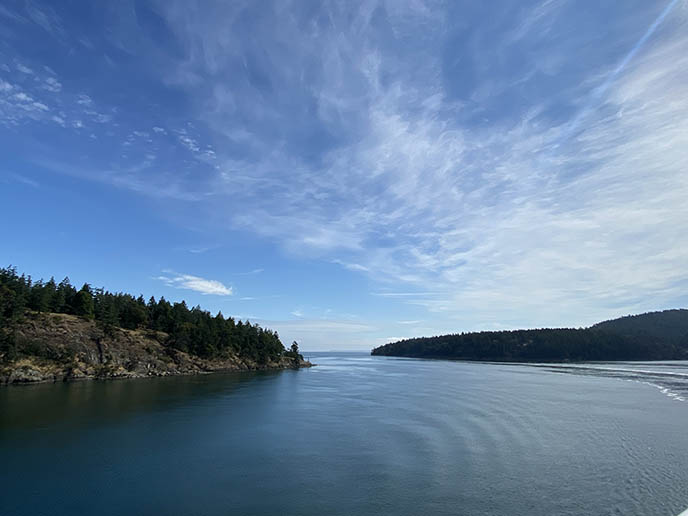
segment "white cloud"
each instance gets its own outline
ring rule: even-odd
[[[358,263],[349,263],[335,258],[332,262],[340,265],[346,269],[353,271],[360,272],[369,272],[370,270],[369,268]]]
[[[21,102],[29,102],[33,101],[33,98],[25,93],[23,92],[19,92],[21,93],[16,93],[13,97],[13,99],[18,101]]]
[[[108,114],[99,112],[91,109],[84,110],[84,115],[87,115],[94,121],[101,124],[105,124],[111,121],[113,117]]]
[[[91,98],[87,95],[83,94],[79,94],[77,97],[77,101],[76,99],[77,104],[84,106],[88,106],[92,104],[93,102]]]
[[[422,297],[434,295],[439,294],[436,292],[373,292],[370,294],[374,296],[385,297]]]
[[[199,152],[200,148],[197,141],[185,135],[179,135],[178,137],[180,142],[188,149],[193,152]]]
[[[255,275],[264,272],[264,269],[262,268],[257,268],[250,271],[237,273],[237,275]]]
[[[16,63],[16,69],[22,73],[25,74],[29,75],[33,75],[34,73],[32,69],[20,63]]]
[[[25,5],[25,9],[30,19],[45,30],[53,35],[57,37],[63,38],[65,33],[60,16],[55,11],[52,7],[45,5],[40,7],[32,2],[27,2]]]
[[[54,92],[60,92],[62,88],[62,85],[58,80],[53,77],[49,77],[44,80],[43,88],[49,91]]]
[[[216,280],[212,280],[192,275],[175,273],[170,271],[168,276],[160,276],[156,278],[167,285],[175,288],[192,290],[205,295],[213,295],[228,296],[232,295],[232,287],[225,286],[224,284]]]

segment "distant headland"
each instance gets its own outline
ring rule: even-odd
[[[496,361],[534,362],[605,361],[688,360],[688,309],[675,309],[627,316],[598,323],[588,328],[554,328],[500,331],[484,331],[407,339],[383,345],[372,350],[371,355],[406,357]]]

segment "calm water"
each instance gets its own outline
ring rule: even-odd
[[[688,505],[688,363],[596,364],[584,367],[546,367],[397,359],[356,354],[310,354],[319,366],[310,370],[14,387],[0,389],[0,512],[3,516],[88,514],[107,515],[455,515],[676,515]]]

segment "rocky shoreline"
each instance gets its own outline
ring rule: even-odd
[[[224,371],[272,370],[308,367],[313,366],[310,362],[285,356],[276,361],[260,363],[231,354],[215,359],[204,359],[164,345],[168,335],[162,332],[116,328],[102,329],[92,321],[66,314],[34,314],[17,328],[16,337],[20,352],[16,357],[0,357],[0,385],[40,383],[100,379],[135,378],[201,374]]]

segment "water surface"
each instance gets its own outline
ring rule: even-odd
[[[88,514],[243,515],[512,515],[676,515],[688,506],[688,362],[532,366],[402,359],[351,353],[311,354],[318,366],[309,370],[10,387],[0,389],[0,512],[3,516]]]

